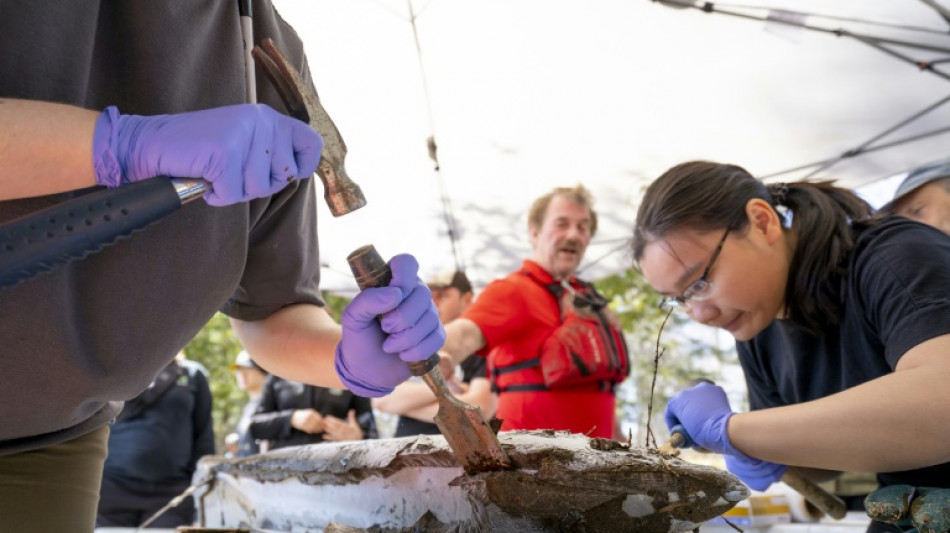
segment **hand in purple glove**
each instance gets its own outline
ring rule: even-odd
[[[675,425],[683,425],[695,447],[705,448],[710,451],[723,454],[741,454],[729,441],[727,433],[728,420],[733,414],[724,390],[720,387],[708,382],[703,382],[693,387],[675,394],[668,403],[664,415],[668,428],[672,429]]]
[[[441,348],[445,341],[445,335],[429,290],[418,277],[418,264],[411,255],[396,255],[390,262],[392,280],[388,287],[368,288],[359,293],[346,308],[341,318],[343,336],[336,350],[335,368],[345,386],[355,394],[366,397],[379,397],[391,393],[395,386],[411,376],[407,362],[424,360]],[[384,315],[380,320],[377,315]]]
[[[120,115],[116,107],[110,106],[99,117],[94,131],[93,153],[97,184],[113,187],[158,176],[204,179],[210,183],[210,191],[204,196],[207,203],[214,206],[228,205],[275,194],[295,178],[302,179],[312,175],[320,161],[323,144],[321,136],[306,124],[277,112],[265,105],[246,104],[229,106],[179,114],[150,116]]]
[[[751,458],[733,446],[729,440],[727,432],[728,421],[733,414],[724,390],[720,387],[708,382],[702,382],[692,388],[682,391],[673,396],[668,403],[664,415],[666,423],[671,431],[678,425],[688,433],[688,439],[693,446],[724,454],[728,470],[738,477],[751,488],[762,491],[783,475],[788,466]]]
[[[724,455],[727,469],[749,487],[758,491],[764,491],[773,483],[779,481],[787,470],[788,466],[752,458],[740,453],[736,455]]]

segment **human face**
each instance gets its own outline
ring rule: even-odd
[[[940,181],[950,179],[944,178],[940,180],[928,183],[911,192],[899,201],[894,208],[894,213],[935,227],[950,235],[950,194]]]
[[[731,229],[727,228],[715,249],[700,278],[689,284],[680,297],[664,297],[660,304],[662,310],[680,309],[687,312],[692,306],[692,302],[697,301],[702,301],[708,299],[712,294],[714,287],[708,278],[711,270],[721,252],[724,243]]]
[[[438,309],[440,321],[445,324],[459,317],[467,309],[471,302],[472,296],[471,292],[463,294],[458,288],[452,287],[434,287],[430,289],[433,301]]]
[[[647,281],[665,297],[681,296],[702,277],[702,272],[708,267],[705,277],[712,285],[703,300],[691,298],[685,310],[692,319],[702,324],[725,329],[738,340],[750,340],[779,316],[784,306],[784,293],[788,275],[789,254],[784,252],[784,240],[773,241],[753,227],[744,235],[737,235],[733,232],[727,233],[725,240],[716,232],[679,231],[661,240],[652,242],[645,247],[639,265]],[[721,243],[720,255],[710,261],[717,247]]]
[[[235,370],[237,383],[239,388],[246,391],[251,394],[255,394],[260,391],[267,376],[268,375],[254,368],[240,367]]]
[[[568,198],[561,196],[555,196],[550,201],[540,227],[531,227],[529,231],[533,252],[532,259],[545,269],[556,281],[568,278],[575,273],[589,244],[591,236],[591,217],[589,209],[580,205]]]

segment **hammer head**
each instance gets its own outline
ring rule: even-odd
[[[333,216],[341,216],[364,206],[366,202],[361,190],[348,176],[343,165],[347,150],[339,131],[319,101],[317,94],[276,47],[271,39],[265,39],[260,46],[255,46],[252,55],[276,89],[291,116],[307,123],[322,136],[324,143],[321,161],[318,166],[317,172],[324,186],[325,192],[324,197]]]
[[[325,146],[323,157],[317,169],[318,174],[324,185],[324,198],[332,214],[337,217],[349,213],[366,205],[366,200],[359,186],[347,176],[341,156],[337,167],[332,164],[327,156]]]

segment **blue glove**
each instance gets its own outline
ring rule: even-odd
[[[733,414],[724,390],[720,387],[708,382],[702,382],[692,388],[682,391],[673,396],[668,403],[664,414],[665,420],[671,432],[685,431],[687,445],[706,449],[718,453],[724,454],[728,470],[754,490],[764,490],[772,483],[780,479],[787,469],[787,465],[782,465],[749,457],[733,446],[728,438],[727,431],[728,421]]]
[[[295,179],[306,178],[313,174],[321,158],[323,141],[319,134],[303,122],[281,114],[264,105],[244,104],[171,115],[144,116],[120,115],[116,107],[110,106],[100,115],[94,131],[93,154],[97,184],[113,187],[159,176],[204,179],[210,183],[210,189],[205,195],[206,202],[216,207],[273,195]]]
[[[726,430],[728,421],[733,414],[724,390],[720,387],[707,382],[702,382],[695,386],[675,394],[669,401],[665,410],[664,417],[669,429],[681,424],[685,429],[694,447],[704,448],[710,451],[722,454],[742,454],[730,444]]]
[[[344,385],[355,394],[366,397],[379,397],[390,393],[395,387],[411,375],[406,362],[425,360],[444,345],[445,335],[429,290],[417,276],[418,264],[411,255],[397,255],[389,262],[393,275],[389,287],[368,288],[359,293],[345,309],[341,318],[343,336],[336,349],[335,368]]]
[[[779,481],[787,470],[788,466],[752,458],[740,453],[736,455],[724,455],[727,469],[749,487],[758,491],[764,491],[773,483]]]

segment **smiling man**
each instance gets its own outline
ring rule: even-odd
[[[574,276],[597,226],[597,219],[589,190],[579,185],[573,188],[557,188],[534,201],[528,216],[528,229],[533,252],[519,270],[489,284],[468,310],[446,325],[447,340],[443,351],[458,362],[472,352],[487,358],[493,388],[499,395],[496,416],[503,420],[502,430],[521,429],[555,429],[607,438],[615,436],[614,386],[626,376],[627,354],[619,329],[606,315],[605,301],[592,287]],[[606,339],[603,345],[572,345],[582,359],[599,354],[616,364],[616,368],[580,377],[568,375],[560,380],[552,375],[552,360],[565,346],[560,341],[567,330],[576,333],[573,337]],[[606,330],[583,332],[570,328],[574,321],[569,319],[580,307],[605,319],[588,320],[588,325],[598,323]]]

